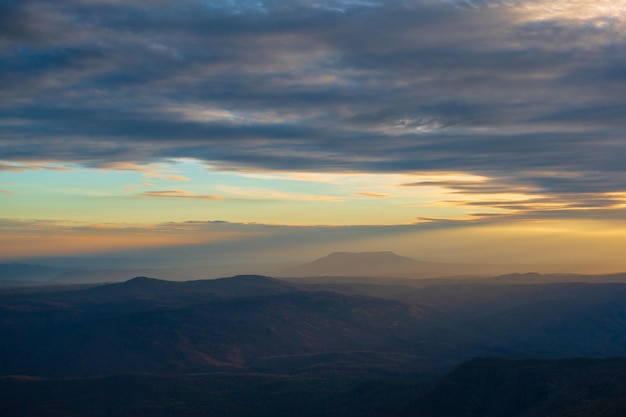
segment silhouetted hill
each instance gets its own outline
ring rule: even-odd
[[[238,275],[233,277],[210,280],[189,281],[184,283],[183,287],[195,290],[207,290],[217,296],[230,297],[259,296],[282,293],[296,290],[296,287],[284,281],[264,276],[256,275]]]
[[[292,284],[268,277],[253,275],[242,275],[228,278],[186,281],[181,282],[163,280],[145,277],[136,277],[124,282],[98,285],[80,292],[59,293],[58,297],[70,300],[99,303],[103,302],[151,300],[156,305],[163,305],[175,303],[187,303],[227,297],[250,297],[284,293],[297,290]]]
[[[142,269],[74,269],[66,271],[53,278],[52,283],[59,284],[94,283],[104,283],[121,282],[126,281],[136,276],[149,276],[167,280],[184,281],[192,278],[179,270],[171,268],[163,269],[154,269],[144,268]]]
[[[416,404],[413,413],[432,417],[459,417],[463,416],[480,417],[567,417],[586,416],[620,417],[626,414],[626,359],[517,360],[495,359],[475,359],[459,366]]]

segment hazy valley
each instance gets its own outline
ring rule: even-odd
[[[10,264],[3,266],[3,279],[14,269],[37,277],[40,285],[6,286],[0,291],[0,388],[4,397],[2,415],[216,415],[249,416],[268,415],[425,416],[529,416],[622,415],[624,404],[626,365],[626,356],[626,274],[590,275],[526,273],[495,276],[459,275],[450,277],[410,278],[390,272],[388,276],[366,276],[367,269],[377,273],[419,267],[423,264],[388,252],[355,254],[339,253],[290,270],[309,271],[313,276],[273,278],[257,275],[243,275],[220,279],[177,281],[138,277],[115,283],[59,285],[58,276],[68,272],[50,268]]]

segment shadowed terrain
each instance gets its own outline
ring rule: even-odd
[[[536,284],[537,276],[487,279],[453,279],[431,280],[326,278],[285,281],[253,274],[214,280],[176,282],[140,277],[116,284],[5,289],[0,295],[0,392],[5,399],[3,415],[216,415],[243,416],[262,415],[431,416],[530,416],[620,415],[624,385],[609,382],[622,377],[626,368],[622,359],[514,360],[508,358],[626,357],[626,284],[575,282]],[[469,360],[474,357],[499,357],[504,359]]]

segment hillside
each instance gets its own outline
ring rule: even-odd
[[[456,280],[394,280],[388,285],[384,284],[385,280],[372,281],[339,283],[309,284],[314,288],[346,294],[357,294],[380,297],[405,303],[425,306],[444,316],[448,326],[465,331],[466,338],[453,343],[461,343],[465,349],[475,355],[497,355],[553,357],[582,356],[626,356],[626,284],[610,282],[606,283],[572,282],[537,284],[510,284],[498,278],[484,281]]]
[[[297,368],[341,363],[347,366],[379,362],[382,367],[413,369],[423,365],[420,357],[433,352],[445,352],[445,337],[434,338],[430,335],[444,332],[437,323],[438,318],[426,309],[389,300],[299,289],[289,284],[266,277],[244,276],[228,279],[177,283],[146,278],[137,278],[126,282],[67,292],[5,295],[0,306],[0,372],[4,374],[22,374],[46,376],[74,376],[111,374],[123,372],[206,372],[215,370]],[[349,352],[363,352],[346,362]]]
[[[530,360],[476,359],[463,364],[437,384],[416,403],[408,414],[436,417],[459,417],[463,416],[480,417],[570,417],[585,416],[622,417],[626,411],[626,359],[591,359],[577,358],[562,360]]]

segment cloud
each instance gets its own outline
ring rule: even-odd
[[[100,161],[89,164],[89,167],[94,168],[106,170],[126,171],[135,172],[143,172],[147,174],[152,174],[156,167],[152,164],[142,164],[135,161]]]
[[[259,201],[264,200],[306,201],[312,201],[335,202],[344,201],[340,197],[329,195],[311,194],[277,191],[266,188],[244,187],[240,186],[224,185],[220,185],[219,189],[233,198],[237,198],[243,200],[255,200]]]
[[[534,0],[520,1],[516,8],[522,20],[531,21],[563,21],[573,24],[584,24],[590,22],[595,23],[600,27],[609,24],[610,19],[622,24],[625,19],[624,14],[624,5],[622,1],[606,0],[571,0],[564,2],[549,2]]]
[[[0,189],[0,194],[10,195],[15,194],[11,191],[5,190]]]
[[[165,166],[165,164],[159,163],[142,163],[135,161],[114,161],[112,162],[104,161],[102,162],[93,162],[86,165],[91,168],[95,168],[105,170],[128,171],[133,172],[141,172],[145,178],[166,180],[167,181],[188,181],[191,180],[187,177],[173,173],[171,173],[172,169]]]
[[[39,170],[62,171],[68,171],[72,170],[69,167],[43,163],[16,163],[0,161],[0,171],[21,172],[29,170]]]
[[[147,173],[143,175],[147,178],[152,178],[165,180],[170,181],[188,181],[191,180],[187,177],[179,175],[172,174],[154,173]]]
[[[165,2],[60,0],[53,5],[36,0],[3,2],[0,12],[0,76],[3,80],[0,103],[0,153],[5,161],[0,170],[37,169],[40,160],[112,169],[137,169],[152,178],[177,181],[186,177],[170,172],[144,171],[144,167],[181,158],[198,159],[217,169],[328,172],[407,173],[456,171],[493,179],[492,190],[469,184],[455,188],[456,192],[499,194],[498,184],[513,184],[518,190],[543,195],[570,193],[572,204],[583,204],[586,193],[623,192],[626,188],[622,157],[626,152],[626,101],[626,53],[625,4],[620,1],[448,1],[284,1],[178,2],[174,9]]]
[[[391,196],[390,194],[385,193],[365,192],[362,192],[355,194],[355,196],[360,197],[379,198],[387,198]]]
[[[442,199],[434,201],[433,204],[443,206],[455,206],[467,209],[468,220],[475,219],[502,221],[506,218],[510,220],[537,219],[543,218],[548,219],[623,219],[626,207],[626,193],[613,191],[613,184],[597,185],[597,178],[590,174],[586,177],[578,173],[570,173],[568,177],[563,177],[563,173],[548,171],[535,171],[532,175],[532,183],[523,178],[505,177],[496,180],[484,177],[426,180],[409,183],[402,183],[399,187],[439,187],[442,191],[440,195]],[[476,212],[477,207],[489,212]]]
[[[162,190],[158,191],[147,191],[138,195],[142,197],[165,198],[185,198],[200,199],[219,200],[223,198],[222,196],[210,194],[197,194],[190,192],[186,190]]]

